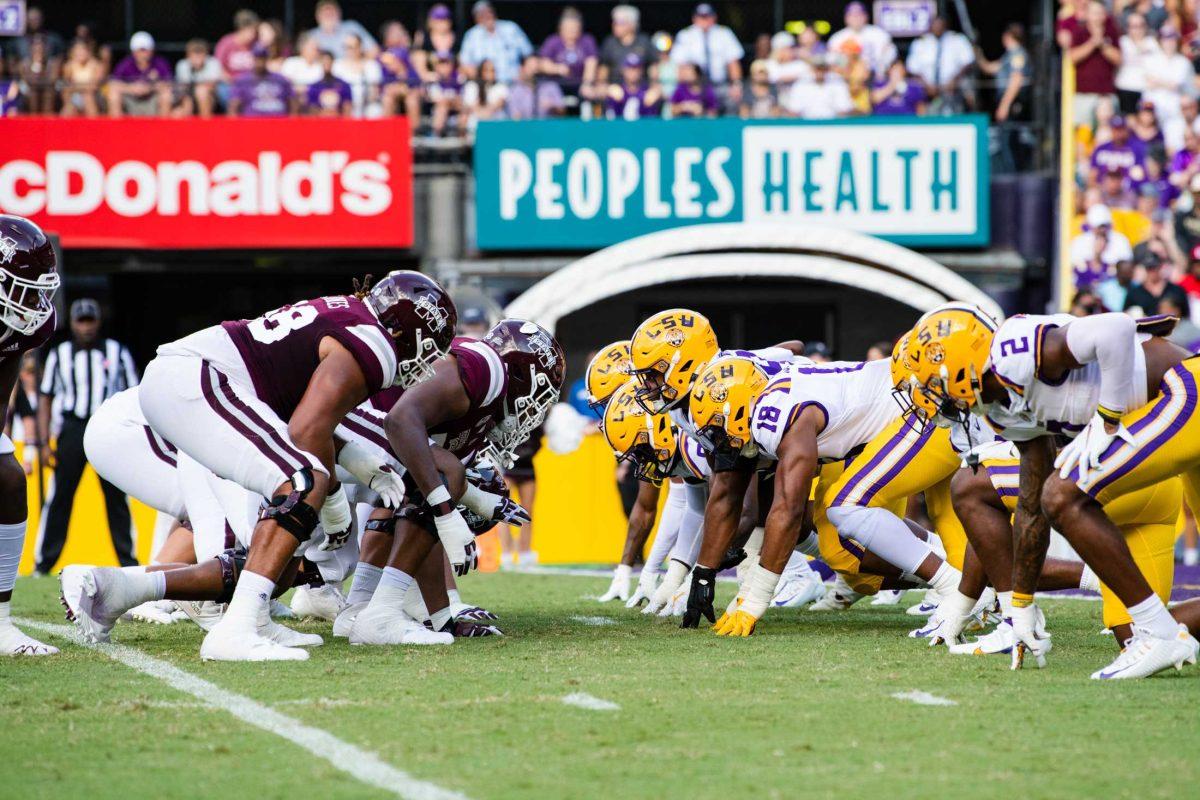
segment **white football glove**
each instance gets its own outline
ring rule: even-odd
[[[488,492],[468,482],[460,503],[471,511],[485,519],[516,525],[532,522],[529,512],[520,505],[508,497]]]
[[[648,567],[644,566],[635,589],[633,593],[625,603],[626,608],[636,608],[645,603],[650,601],[655,589],[658,579],[658,573]]]
[[[361,484],[378,493],[386,506],[390,508],[398,508],[402,502],[405,493],[401,474],[384,457],[381,451],[374,451],[354,441],[347,441],[338,453],[337,462]]]
[[[665,574],[646,607],[642,610],[642,614],[657,614],[669,606],[674,596],[684,584],[690,572],[690,567],[682,562],[672,559]]]
[[[608,602],[615,599],[623,601],[629,599],[632,569],[629,565],[619,564],[614,571],[612,580],[607,591],[598,598],[599,602]]]
[[[448,513],[435,516],[434,520],[438,536],[444,547],[447,557],[457,576],[464,575],[477,565],[477,555],[475,538],[462,515],[455,509]],[[432,495],[430,506],[437,507],[442,501],[443,496],[450,497],[445,487],[438,487]]]
[[[339,549],[346,544],[353,530],[353,521],[350,506],[343,486],[339,485],[337,489],[326,497],[320,511],[320,518],[325,538],[317,549],[321,551],[331,551]]]
[[[368,483],[369,488],[377,493],[386,507],[395,509],[400,507],[405,497],[405,487],[401,475],[394,470],[390,465],[385,464],[379,466],[377,470]]]
[[[1046,663],[1046,656],[1052,649],[1051,639],[1045,628],[1044,616],[1035,604],[1023,607],[1013,607],[1011,619],[1014,636],[1011,669],[1016,670],[1022,668],[1027,654],[1032,654],[1035,658],[1038,668],[1043,668]]]
[[[956,590],[941,601],[933,616],[936,628],[928,637],[928,644],[932,647],[943,644],[948,646],[961,643],[963,630],[970,618],[977,601]]]
[[[1116,430],[1112,432],[1106,431],[1106,421],[1097,414],[1078,436],[1064,447],[1055,460],[1054,466],[1059,469],[1060,478],[1067,479],[1074,468],[1079,467],[1079,480],[1086,480],[1091,470],[1099,467],[1102,456],[1112,443],[1118,439],[1131,444],[1135,441],[1126,426],[1118,422]]]

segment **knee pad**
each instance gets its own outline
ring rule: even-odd
[[[326,584],[318,567],[318,566],[304,557],[302,557],[293,580],[292,587],[318,587]]]
[[[215,557],[221,565],[222,577],[222,593],[215,601],[219,603],[228,603],[232,599],[238,576],[245,566],[246,560],[246,551],[239,548],[226,550]]]
[[[312,469],[306,468],[294,474],[290,479],[294,489],[289,495],[275,495],[261,513],[260,520],[271,519],[294,536],[301,544],[309,539],[319,523],[319,511],[303,501],[311,491],[313,486]]]
[[[396,516],[394,515],[389,517],[381,519],[371,519],[366,522],[364,526],[364,531],[376,531],[390,536],[395,534]]]

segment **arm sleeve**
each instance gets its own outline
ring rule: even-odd
[[[684,484],[674,483],[667,483],[667,496],[662,508],[653,544],[645,562],[645,568],[661,572],[662,563],[673,550],[680,530],[680,523],[686,511],[686,488]]]
[[[686,507],[680,519],[676,542],[670,553],[670,558],[692,566],[696,563],[703,540],[702,534],[706,499],[705,486],[697,484],[680,487],[686,491]]]
[[[56,385],[58,362],[58,355],[56,349],[52,349],[48,355],[44,367],[41,383],[39,387],[39,392],[44,395],[53,396],[56,392]]]
[[[1098,362],[1101,372],[1101,384],[1099,404],[1102,409],[1118,414],[1124,413],[1131,397],[1135,396],[1133,384],[1135,359],[1135,350],[1138,346],[1135,321],[1127,315],[1113,312],[1079,319],[1066,326],[1067,347],[1080,364]]]

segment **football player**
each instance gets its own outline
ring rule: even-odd
[[[147,368],[140,392],[140,405],[150,428],[211,472],[270,500],[255,529],[247,559],[224,617],[205,635],[200,657],[210,660],[304,660],[308,651],[279,645],[257,634],[258,619],[285,567],[322,521],[329,530],[344,530],[351,516],[344,492],[329,493],[335,454],[333,431],[348,411],[389,385],[413,386],[430,375],[432,366],[449,348],[457,314],[443,287],[420,273],[399,271],[351,295],[320,298],[285,306],[254,319],[226,322],[161,347]],[[94,570],[63,581],[64,599],[77,622],[94,637],[105,636],[116,619],[103,601],[105,572]],[[174,570],[141,575],[135,594],[164,597]],[[467,542],[451,538],[446,549],[453,564],[467,565]]]
[[[957,310],[929,315],[915,332],[922,370],[914,384],[914,394],[943,416],[959,419],[970,413],[985,417],[1001,435],[1016,441],[1021,455],[1018,499],[1014,524],[1013,600],[1013,669],[1019,668],[1030,653],[1041,667],[1051,646],[1033,597],[1053,523],[1129,613],[1133,631],[1115,662],[1091,675],[1095,679],[1135,679],[1195,660],[1200,643],[1170,614],[1164,602],[1171,583],[1171,558],[1158,556],[1154,542],[1145,542],[1142,567],[1105,506],[1134,492],[1149,489],[1178,475],[1195,485],[1195,471],[1200,465],[1200,448],[1193,447],[1200,429],[1195,378],[1200,362],[1162,337],[1174,327],[1174,318],[1156,317],[1138,321],[1118,313],[1076,318],[1066,314],[1015,316],[993,331],[980,316]],[[1052,434],[1075,434],[1073,440],[1058,453]]]
[[[60,284],[55,252],[45,233],[33,222],[18,216],[0,214],[0,401],[5,420],[24,352],[47,343],[57,327],[52,298]],[[8,435],[0,435],[0,655],[49,655],[59,652],[56,648],[31,638],[14,626],[11,620],[10,602],[24,543],[27,521],[27,501],[25,473],[14,457],[15,447]]]

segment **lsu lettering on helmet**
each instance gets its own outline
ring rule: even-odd
[[[954,302],[923,315],[911,333],[910,354],[914,403],[931,419],[936,415],[949,419],[960,419],[980,402],[983,377],[988,368],[990,348],[998,326],[995,320],[976,306]],[[917,403],[918,396],[924,398],[923,403]]]
[[[687,397],[697,372],[718,353],[717,337],[707,318],[697,312],[685,309],[672,309],[652,315],[637,328],[630,342],[632,372],[639,384],[638,400],[650,413],[661,413],[677,405]]]
[[[697,440],[714,457],[714,466],[742,452],[751,442],[751,417],[754,405],[769,382],[766,374],[748,359],[736,357],[720,358],[706,366],[697,377],[692,389],[689,409],[692,422],[697,430]]]
[[[545,329],[533,322],[515,319],[505,319],[496,324],[482,339],[498,353],[508,375],[508,384],[505,396],[505,418],[488,434],[489,438],[503,450],[510,451],[525,441],[543,421],[550,408],[557,402],[565,374],[565,354],[559,342]]]
[[[604,406],[616,391],[630,380],[630,342],[626,340],[614,342],[599,350],[588,365],[585,376],[588,404],[598,416],[602,416]]]
[[[373,312],[396,343],[398,366],[395,385],[408,388],[432,376],[434,363],[445,356],[453,339],[457,321],[457,312],[451,297],[442,286],[427,276],[411,270],[396,270],[371,287],[361,289],[358,295]]]
[[[53,314],[53,297],[60,284],[55,252],[48,238],[39,226],[25,218],[11,215],[0,215],[0,323],[20,335],[30,335],[39,329]]]
[[[650,414],[639,403],[636,396],[638,388],[636,381],[630,380],[613,393],[605,409],[601,428],[618,461],[629,461],[639,479],[657,485],[668,475],[673,467],[678,448],[676,432],[667,414]]]

